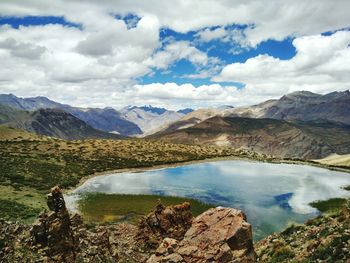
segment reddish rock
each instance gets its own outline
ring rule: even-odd
[[[236,209],[219,207],[213,208],[195,218],[190,229],[186,233],[182,241],[178,242],[173,252],[162,248],[167,246],[165,243],[174,243],[174,241],[164,240],[157,250],[157,253],[150,258],[147,263],[170,262],[223,262],[255,262],[255,256],[252,239],[252,232],[251,225],[246,221],[246,217],[244,213]]]
[[[193,217],[190,211],[190,203],[184,202],[183,204],[171,206],[166,207],[160,203],[156,206],[156,209],[141,220],[138,227],[139,231],[138,230],[137,238],[140,243],[145,245],[151,248],[157,248],[161,241],[166,237],[171,238],[178,240],[181,240],[188,229],[190,228]]]

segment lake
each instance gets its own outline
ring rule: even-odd
[[[276,164],[260,162],[236,160],[229,160],[194,164],[140,172],[128,172],[97,176],[88,180],[66,197],[67,204],[70,209],[75,209],[76,200],[82,193],[91,192],[96,192],[126,194],[151,194],[188,197],[200,200],[214,205],[231,207],[243,210],[247,214],[248,220],[253,226],[255,239],[259,239],[273,232],[282,230],[290,223],[301,223],[315,216],[320,212],[308,205],[311,201],[324,200],[335,197],[350,197],[350,192],[341,188],[350,184],[350,174],[305,165],[285,164]]]

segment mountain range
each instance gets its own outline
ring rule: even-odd
[[[222,146],[226,146],[236,148],[245,148],[257,152],[272,156],[284,158],[294,158],[311,159],[322,158],[333,153],[345,154],[350,152],[350,125],[330,123],[331,122],[288,122],[283,120],[267,119],[264,118],[258,119],[239,117],[228,117],[214,116],[199,123],[186,128],[174,129],[176,123],[172,125],[167,129],[149,136],[149,138],[158,139],[170,142],[189,144],[200,144]]]
[[[276,100],[269,100],[259,104],[247,107],[234,107],[227,105],[215,108],[193,110],[185,109],[176,111],[150,106],[130,106],[117,110],[109,107],[101,109],[75,107],[50,100],[45,97],[19,98],[11,94],[7,95],[0,95],[0,123],[45,135],[55,136],[63,139],[104,138],[118,139],[127,136],[146,137],[150,139],[159,139],[179,143],[219,145],[237,148],[247,148],[253,151],[285,158],[300,158],[307,159],[322,158],[332,153],[345,154],[350,153],[350,91],[334,92],[323,95],[302,91],[287,94]]]
[[[133,106],[124,108],[120,111],[123,118],[131,122],[136,124],[142,131],[143,135],[150,134],[156,132],[164,126],[179,120],[183,117],[188,113],[192,111],[191,109],[186,109],[177,111],[173,111],[163,108],[159,108],[150,106],[146,106],[140,107]]]
[[[160,128],[173,121],[176,121],[182,117],[185,116],[186,112],[191,112],[191,109],[184,109],[177,112],[168,110],[163,108],[158,108],[150,106],[136,107],[137,106],[123,108],[121,111],[108,107],[102,109],[100,108],[88,108],[74,107],[66,104],[62,104],[41,96],[28,98],[19,98],[12,94],[2,94],[0,97],[0,104],[19,110],[28,111],[34,111],[40,109],[57,109],[62,110],[70,114],[83,121],[93,128],[106,132],[118,134],[125,136],[140,136],[151,130],[157,131],[157,128]]]
[[[80,119],[65,111],[57,109],[40,109],[33,111],[25,111],[16,109],[0,104],[0,124],[6,124],[6,125],[14,128],[18,128],[39,134],[69,140],[73,140],[93,138],[116,139],[120,139],[124,138],[123,136],[102,131],[93,128]]]
[[[271,100],[249,107],[245,107],[230,109],[221,112],[225,116],[234,116],[254,118],[268,118],[291,121],[296,120],[306,121],[323,120],[347,124],[350,124],[350,91],[348,90],[342,92],[333,92],[328,94],[322,95],[306,91],[294,92],[283,96],[277,100]]]
[[[180,120],[172,123],[160,131],[148,137],[174,142],[196,144],[206,144],[228,146],[237,148],[241,147],[269,155],[285,158],[298,158],[309,159],[322,158],[332,153],[344,154],[350,152],[350,91],[334,92],[324,95],[317,94],[305,91],[301,91],[285,95],[277,100],[270,100],[253,106],[236,108],[230,107],[221,107],[213,109],[199,109],[188,114]]]

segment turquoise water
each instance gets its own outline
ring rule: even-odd
[[[98,176],[88,180],[74,191],[67,199],[68,205],[73,208],[74,202],[80,193],[89,192],[120,193],[131,194],[153,194],[189,197],[220,206],[226,206],[241,209],[247,214],[248,220],[253,226],[255,239],[259,239],[273,232],[282,230],[290,223],[300,223],[317,215],[318,211],[308,205],[311,201],[328,199],[334,197],[350,197],[350,192],[341,188],[350,184],[350,174],[304,165],[280,164],[233,160],[202,163],[134,173],[129,172]]]

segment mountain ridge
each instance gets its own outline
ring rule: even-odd
[[[119,111],[111,107],[99,108],[88,108],[76,107],[59,103],[42,96],[23,98],[17,97],[12,94],[0,94],[0,104],[8,106],[17,109],[27,111],[34,111],[42,108],[59,109],[63,110],[71,114],[85,122],[94,128],[102,131],[115,133],[127,136],[141,136],[145,133],[155,132],[163,126],[175,121],[194,110],[187,108],[176,111],[168,110],[164,108],[154,107],[150,105],[138,106],[128,106],[123,108]]]
[[[17,110],[0,104],[0,124],[14,128],[21,129],[41,135],[56,137],[61,139],[72,140],[92,138],[119,139],[125,138],[122,136],[106,132],[95,129],[81,120],[71,114],[59,109],[39,109],[31,112],[27,111]]]
[[[152,139],[159,139],[171,142],[190,144],[202,144],[222,146],[227,146],[235,148],[245,148],[263,154],[285,158],[295,158],[312,159],[321,158],[333,153],[343,154],[348,153],[350,146],[350,125],[339,125],[329,122],[288,122],[284,120],[269,119],[263,118],[257,119],[241,117],[228,117],[214,116],[189,127],[180,129],[172,129],[172,126],[165,130],[159,132],[148,137]]]

